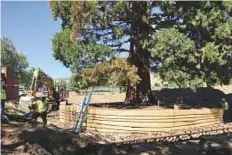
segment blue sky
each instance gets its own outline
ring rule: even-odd
[[[29,1],[1,1],[1,36],[9,37],[15,46],[17,50],[21,51],[27,58],[29,62],[30,67],[40,68],[46,72],[49,75],[54,78],[63,78],[70,77],[71,73],[69,69],[63,66],[63,64],[59,61],[54,59],[52,55],[52,42],[51,40],[54,34],[61,31],[61,26],[59,22],[53,20],[51,11],[49,7],[49,1],[41,1],[37,2]],[[127,57],[128,53],[122,53],[120,56]],[[129,44],[124,44],[123,48],[128,48]],[[153,12],[159,12],[159,9],[155,8]]]
[[[21,2],[5,1],[1,3],[1,37],[4,36],[10,38],[17,50],[21,51],[27,58],[31,67],[39,67],[45,71],[49,75],[54,78],[59,78],[68,77],[72,75],[69,69],[63,66],[61,62],[54,59],[52,55],[52,44],[51,39],[55,33],[59,32],[61,29],[60,23],[53,20],[51,12],[49,8],[49,2],[45,1],[35,2]]]

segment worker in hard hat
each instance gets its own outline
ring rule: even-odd
[[[224,116],[225,110],[226,112],[229,108],[229,105],[225,98],[222,98],[220,103],[221,107],[223,110],[223,114],[221,119],[221,123],[226,123],[224,120]]]
[[[227,111],[229,109],[229,105],[225,98],[222,98],[221,103],[220,103],[222,108],[223,108],[224,111]]]
[[[46,101],[46,97],[44,96],[38,96],[40,97],[35,97],[35,100],[32,105],[29,106],[30,111],[34,113],[33,118],[37,120],[38,117],[41,117],[43,122],[43,126],[46,127],[47,123],[47,114],[48,106]]]

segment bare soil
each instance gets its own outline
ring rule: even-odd
[[[1,127],[1,152],[3,155],[5,154],[28,155],[30,150],[27,147],[26,143],[33,144],[37,144],[53,155],[110,155],[187,155],[198,155],[202,154],[199,151],[200,145],[198,140],[194,141],[183,142],[167,143],[152,143],[130,144],[110,145],[108,141],[113,141],[119,139],[127,137],[131,137],[133,135],[124,135],[124,136],[113,134],[104,134],[96,132],[90,132],[82,133],[78,136],[73,134],[68,130],[63,130],[63,126],[59,122],[58,111],[48,114],[48,127],[43,129],[40,119],[37,125],[24,120],[19,116],[23,116],[12,103],[8,103],[6,111],[10,121],[9,123],[2,122]],[[142,134],[136,136],[144,136]]]
[[[173,108],[174,102],[175,104],[178,98],[182,98],[183,99],[183,103],[181,106],[182,109],[195,108],[216,108],[220,106],[220,102],[222,98],[226,98],[230,105],[231,103],[232,105],[232,85],[228,85],[230,86],[217,86],[214,88],[199,88],[195,91],[188,89],[170,89],[166,88],[159,90],[154,90],[152,93],[152,102],[145,106],[143,106],[140,104],[124,104],[125,97],[125,93],[113,93],[97,94],[93,94],[91,99],[90,106],[97,107],[109,108],[126,109],[135,109],[148,108],[148,107],[157,109],[157,107],[160,108]],[[84,95],[78,94],[74,92],[70,92],[68,99],[68,103],[71,104],[79,104],[83,103]]]
[[[6,155],[10,154],[23,155],[28,155],[30,150],[27,147],[26,143],[39,145],[53,155],[121,155],[195,155],[201,155],[201,152],[198,151],[200,147],[199,140],[182,142],[168,143],[155,142],[151,143],[131,144],[109,145],[110,141],[122,140],[126,137],[131,137],[135,135],[104,134],[96,132],[91,132],[81,133],[79,136],[72,134],[70,130],[64,130],[65,126],[59,123],[59,112],[55,111],[48,114],[48,127],[43,129],[40,118],[36,124],[26,121],[20,116],[24,115],[18,111],[16,106],[12,102],[6,103],[6,112],[10,121],[9,123],[2,121],[1,124],[1,154]],[[176,98],[180,96],[184,96],[185,105],[192,107],[197,106],[218,104],[221,98],[225,96],[229,103],[232,104],[232,86],[227,87],[217,87],[217,89],[208,89],[198,90],[198,94],[189,90],[171,89],[164,89],[160,91],[154,91],[153,97],[159,101],[160,106],[156,103],[151,103],[151,106],[143,106],[125,105],[123,102],[125,98],[125,93],[111,94],[111,93],[100,95],[93,95],[90,106],[109,108],[156,108],[154,109],[165,108],[173,104]],[[71,93],[68,99],[70,104],[77,104],[83,101],[84,96],[73,93]],[[220,155],[220,152],[211,152],[210,154]],[[231,108],[227,113],[230,117],[232,112]],[[144,136],[143,134],[136,136]]]

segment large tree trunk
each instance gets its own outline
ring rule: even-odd
[[[142,46],[139,41],[149,36],[149,26],[148,24],[143,22],[142,17],[143,16],[148,16],[147,13],[147,2],[133,2],[132,5],[132,12],[134,16],[134,17],[133,21],[131,25],[132,33],[131,37],[132,39],[130,46],[130,54],[128,60],[130,64],[135,65],[138,69],[138,75],[140,76],[141,80],[139,84],[134,88],[128,86],[125,101],[131,103],[148,104],[151,98],[151,89],[150,74],[149,72],[150,68],[149,57],[149,53],[147,49],[143,49]]]
[[[140,49],[142,50],[137,50],[133,52],[132,53],[128,60],[131,64],[135,65],[138,69],[138,75],[140,76],[141,80],[139,84],[135,88],[128,86],[127,88],[126,97],[125,101],[130,103],[143,104],[148,104],[151,99],[151,86],[149,69],[150,67],[148,54],[149,53],[145,50]],[[141,58],[138,58],[139,57]]]

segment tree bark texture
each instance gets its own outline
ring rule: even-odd
[[[150,54],[147,49],[142,48],[140,41],[145,38],[149,35],[149,27],[148,23],[145,23],[142,19],[143,16],[148,17],[147,11],[147,2],[132,2],[132,10],[133,18],[131,25],[131,31],[132,31],[130,47],[130,54],[128,60],[130,64],[135,65],[138,69],[138,75],[139,75],[141,79],[140,83],[135,87],[137,88],[129,87],[128,85],[127,90],[125,102],[133,103],[138,104],[148,104],[151,99],[151,89],[150,74],[149,69],[150,71],[150,67],[149,58]]]

